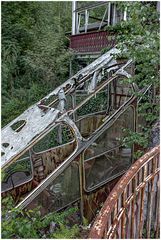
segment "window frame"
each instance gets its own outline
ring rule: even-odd
[[[31,153],[29,149],[29,156],[19,159],[11,164],[15,164],[24,160],[27,159],[30,161],[31,169],[31,177],[30,179],[23,182],[19,184],[15,185],[13,183],[13,179],[12,182],[12,188],[10,188],[6,190],[2,190],[2,185],[1,188],[1,193],[5,193],[6,192],[11,191],[16,188],[21,186],[30,182],[34,179],[34,170],[33,163],[31,157]],[[8,178],[13,174],[12,172]],[[3,182],[2,180],[1,185]],[[9,168],[11,166],[10,164]]]
[[[111,151],[117,148],[118,148],[118,146],[104,152],[96,156],[94,156],[91,158],[85,160],[85,152],[90,146],[85,149],[84,150],[82,154],[82,161],[83,177],[83,187],[84,191],[90,193],[90,192],[95,190],[105,184],[115,179],[120,176],[128,170],[124,170],[115,175],[110,177],[103,181],[102,181],[91,188],[88,188],[86,179],[85,166],[85,162],[89,161],[95,158],[105,154],[106,153]],[[136,124],[136,107],[132,104],[130,104],[126,110],[124,110],[122,114],[130,108],[132,108],[134,116],[133,119],[133,131],[135,131],[136,127],[135,128]],[[134,144],[131,148],[131,156],[133,156],[134,150]],[[131,164],[133,163],[133,158],[131,157],[130,165]],[[113,122],[113,124],[111,125],[113,125],[118,118]],[[100,135],[101,136],[107,129]],[[96,138],[95,140],[97,140]]]
[[[38,154],[42,154],[49,151],[53,150],[57,148],[59,148],[68,144],[70,144],[76,142],[76,149],[78,144],[77,139],[75,135],[74,130],[73,132],[71,128],[68,124],[64,123],[59,123],[61,124],[58,124],[53,128],[45,135],[35,143],[32,147],[32,152],[37,155]],[[43,139],[44,138],[49,134],[55,129],[61,125],[62,126],[64,125],[68,127],[73,135],[73,140],[67,143],[62,144],[52,147],[49,148],[45,150],[40,151],[36,151],[34,150],[34,146],[40,142],[38,141],[42,141]]]

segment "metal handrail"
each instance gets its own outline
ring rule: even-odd
[[[138,159],[122,177],[112,190],[104,204],[91,229],[89,234],[89,238],[101,239],[102,238],[113,238],[117,239],[122,238],[127,238],[131,239],[144,237],[149,238],[151,237],[151,233],[155,234],[155,237],[158,237],[159,231],[159,192],[158,188],[159,182],[159,160],[160,146],[157,146]],[[143,231],[145,226],[146,231],[147,232]],[[154,226],[152,230],[152,225]]]

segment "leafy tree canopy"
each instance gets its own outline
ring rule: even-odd
[[[69,74],[69,62],[70,54],[68,50],[68,41],[65,35],[65,32],[71,30],[71,2],[2,2],[2,125],[6,124],[16,117],[32,104],[38,100],[48,92],[53,89],[67,78]]]

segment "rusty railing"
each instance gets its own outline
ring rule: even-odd
[[[91,229],[89,234],[89,238],[108,238],[122,239],[127,238],[131,239],[144,238],[159,238],[159,154],[160,152],[159,145],[148,152],[134,163],[127,172],[119,181],[113,189],[104,204]]]

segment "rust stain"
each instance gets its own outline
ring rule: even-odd
[[[141,194],[141,201],[138,205],[140,213],[138,221],[140,222],[139,229],[139,238],[142,234],[143,222],[143,209],[144,203],[143,201],[145,189],[145,183],[152,181],[153,185],[152,192],[151,190],[150,194],[154,194],[154,178],[156,174],[159,174],[159,170],[157,167],[157,163],[154,164],[156,168],[153,172],[149,174],[149,177],[145,177],[147,173],[145,167],[151,160],[152,162],[155,157],[155,161],[159,161],[160,147],[159,145],[148,152],[134,163],[128,171],[122,177],[118,182],[106,200],[102,208],[93,225],[89,234],[89,238],[99,239],[104,238],[109,238],[113,237],[116,232],[116,224],[117,226],[121,220],[122,222],[122,228],[120,229],[123,239],[127,233],[125,230],[126,224],[127,219],[125,215],[129,205],[132,204],[136,197],[136,194]],[[135,191],[131,193],[131,197],[126,200],[126,193],[127,195],[126,189],[129,184],[134,180],[138,173],[142,173],[142,182],[139,183],[138,187],[133,190]],[[107,225],[110,219],[113,209],[117,212],[114,220],[113,218],[113,223],[109,224],[108,228],[107,230]],[[115,207],[119,197],[123,197],[122,200],[122,204],[120,209],[116,209]],[[131,238],[135,237],[134,236],[134,228],[137,227],[133,225],[131,228]],[[133,210],[131,216],[131,221],[134,225],[134,205]],[[148,232],[148,236],[150,236],[150,225],[149,223]],[[109,232],[105,236],[105,232]],[[150,210],[150,217],[152,214]],[[142,168],[144,170],[141,172]],[[150,200],[150,204],[152,204],[151,202]]]

